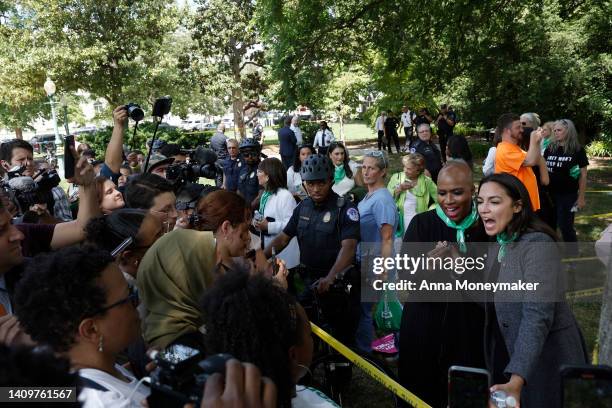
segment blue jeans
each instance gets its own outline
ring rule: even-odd
[[[370,302],[362,302],[360,306],[360,314],[355,341],[357,349],[362,352],[370,354],[372,350],[371,345],[374,339],[374,324],[372,314],[374,303]]]

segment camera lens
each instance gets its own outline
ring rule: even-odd
[[[133,120],[138,122],[142,120],[144,117],[144,111],[136,104],[131,103],[127,105],[128,116]]]

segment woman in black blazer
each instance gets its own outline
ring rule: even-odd
[[[586,364],[587,354],[582,335],[573,314],[564,299],[564,282],[555,232],[537,218],[533,212],[527,191],[522,182],[512,175],[501,173],[485,177],[480,184],[478,196],[478,211],[488,236],[496,238],[497,244],[489,248],[487,281],[502,283],[522,282],[540,284],[535,291],[528,290],[497,292],[488,297],[486,305],[485,336],[485,356],[487,367],[492,374],[494,385],[491,390],[502,390],[514,396],[523,408],[561,407],[559,370],[562,364]]]

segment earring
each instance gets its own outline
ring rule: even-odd
[[[103,352],[103,337],[101,334],[98,345],[98,350],[99,352]]]

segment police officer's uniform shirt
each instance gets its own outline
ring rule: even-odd
[[[238,181],[238,190],[246,200],[249,206],[258,194],[259,190],[259,185],[258,180],[256,174],[258,164],[253,165],[251,166],[246,164],[246,162],[242,162],[241,164],[239,176]]]
[[[427,143],[419,139],[410,145],[410,153],[418,153],[425,157],[425,166],[427,170],[431,173],[433,181],[437,183],[437,176],[439,172],[442,167],[442,161],[441,154],[438,148],[432,143]]]
[[[221,163],[225,179],[225,186],[226,190],[235,192],[238,188],[238,183],[241,169],[243,165],[240,159],[236,159],[226,158]]]
[[[330,191],[328,199],[320,206],[316,206],[310,197],[299,204],[283,231],[286,235],[293,237],[297,236],[300,249],[300,260],[303,265],[312,268],[321,269],[320,273],[327,273],[335,262],[343,240],[350,239],[360,240],[360,232],[359,213],[356,207],[349,201],[345,199],[342,207],[338,207],[338,195]]]

